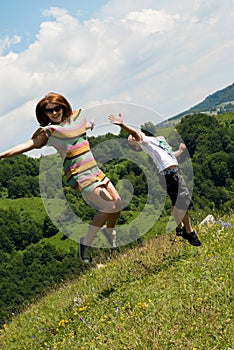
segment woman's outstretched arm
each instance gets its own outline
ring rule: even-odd
[[[25,142],[26,143],[19,144],[5,151],[0,153],[0,158],[4,158],[11,157],[18,155],[36,148],[40,148],[44,146],[47,142],[48,141],[48,137],[46,135],[42,134],[41,134],[37,136]]]

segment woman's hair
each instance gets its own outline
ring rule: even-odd
[[[63,121],[67,119],[71,116],[72,112],[72,109],[70,104],[66,99],[66,98],[59,94],[58,93],[50,92],[43,98],[37,103],[36,110],[35,109],[37,119],[40,125],[41,126],[45,126],[51,123],[51,121],[45,111],[45,108],[49,103],[54,104],[61,106],[62,106],[63,110]]]

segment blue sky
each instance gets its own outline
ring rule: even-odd
[[[80,1],[74,0],[64,1],[58,0],[54,1],[42,0],[26,0],[21,1],[9,0],[7,1],[2,1],[0,5],[1,16],[0,27],[0,33],[1,37],[18,35],[22,37],[22,41],[19,43],[14,45],[14,51],[19,52],[27,47],[34,39],[39,30],[40,24],[43,20],[43,11],[51,7],[58,7],[67,9],[70,13],[81,21],[91,18],[102,5],[106,3],[106,0],[88,0]],[[6,48],[5,52],[8,52],[10,48]]]
[[[196,0],[192,1],[182,0],[126,0],[122,3],[118,0],[53,1],[45,0],[17,1],[9,0],[0,4],[0,94],[1,98],[0,111],[0,151],[29,139],[37,126],[34,109],[38,100],[50,91],[57,91],[66,96],[74,108],[84,108],[90,118],[95,117],[100,131],[105,124],[111,132],[111,127],[106,121],[113,105],[113,113],[124,112],[126,122],[136,126],[146,121],[158,122],[158,117],[165,119],[185,110],[200,102],[209,95],[233,83],[234,71],[233,59],[234,55],[234,0]],[[142,106],[146,110],[142,117]]]

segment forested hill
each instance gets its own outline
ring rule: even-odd
[[[197,113],[201,112],[211,114],[222,114],[227,112],[234,111],[234,83],[225,88],[214,93],[205,98],[204,101],[201,102],[187,110],[174,116],[170,118],[169,117],[169,121],[179,119],[186,115],[193,113]]]

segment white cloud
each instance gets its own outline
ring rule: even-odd
[[[123,19],[123,23],[128,24],[132,31],[138,34],[145,36],[156,33],[163,33],[169,31],[173,28],[174,22],[175,20],[181,17],[178,15],[170,15],[162,11],[157,11],[150,9],[144,9],[140,11],[129,12],[125,19]]]
[[[89,106],[94,102],[123,101],[147,106],[158,111],[165,116],[171,116],[190,107],[211,93],[233,82],[233,69],[232,58],[234,53],[233,36],[233,12],[227,11],[228,5],[231,9],[232,0],[227,0],[223,3],[213,0],[188,2],[184,0],[180,1],[126,0],[122,3],[116,0],[112,0],[98,12],[97,17],[81,22],[64,9],[52,8],[44,12],[45,17],[35,40],[26,50],[17,54],[12,52],[0,58],[0,88],[1,94],[0,117],[0,125],[4,131],[0,148],[7,147],[13,143],[10,133],[18,139],[19,125],[28,125],[22,132],[23,136],[29,137],[36,126],[35,119],[33,115],[36,102],[49,91],[57,91],[65,95],[72,103],[74,108]],[[4,127],[9,119],[10,123]]]
[[[6,36],[4,38],[0,38],[0,54],[3,54],[5,50],[6,49],[10,47],[15,44],[19,43],[21,41],[21,37],[17,35],[13,35],[12,37]]]

